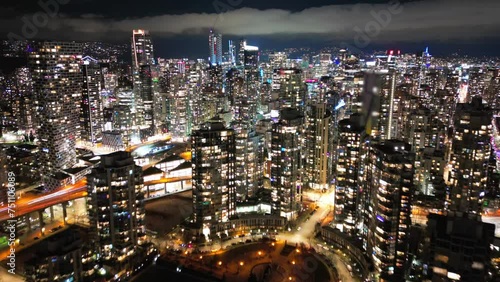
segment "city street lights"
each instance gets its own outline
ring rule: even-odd
[[[237,272],[236,274],[239,274],[240,270],[240,266],[241,268],[244,264],[243,260],[242,262],[241,260],[238,265]]]

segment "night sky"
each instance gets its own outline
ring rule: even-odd
[[[119,42],[129,42],[132,29],[142,28],[151,30],[156,49],[156,55],[166,57],[205,57],[207,52],[207,35],[210,28],[222,33],[226,45],[227,39],[248,38],[250,44],[266,48],[339,46],[366,51],[374,49],[395,48],[410,52],[429,46],[435,55],[443,55],[460,50],[462,54],[481,55],[500,55],[500,18],[497,14],[500,9],[500,0],[452,0],[392,1],[262,0],[190,0],[180,1],[158,0],[125,1],[111,0],[41,0],[40,2],[62,2],[67,4],[58,4],[58,11],[48,16],[37,0],[24,1],[11,1],[11,5],[3,1],[0,5],[0,33],[4,38],[10,33],[22,38]],[[35,31],[28,29],[22,17],[32,25],[34,15],[38,15],[38,26]],[[48,11],[55,11],[52,5]]]

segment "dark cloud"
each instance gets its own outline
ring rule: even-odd
[[[129,37],[131,30],[139,28],[150,30],[155,38],[164,38],[180,35],[203,34],[214,25],[217,31],[227,36],[269,36],[273,35],[290,36],[301,34],[316,35],[329,42],[332,38],[350,40],[360,37],[364,32],[371,42],[391,41],[408,42],[427,40],[438,40],[445,41],[478,39],[498,36],[496,31],[500,26],[500,17],[496,16],[500,8],[500,0],[477,0],[473,1],[457,0],[432,0],[430,1],[418,1],[400,4],[397,9],[391,1],[380,4],[358,4],[330,5],[308,8],[295,12],[284,9],[269,9],[241,8],[217,15],[215,6],[212,13],[189,13],[173,15],[169,14],[143,17],[128,17],[118,20],[96,13],[77,16],[61,15],[51,18],[45,27],[38,30],[35,37],[83,40],[117,40]],[[18,19],[3,18],[0,22],[0,32],[5,33],[12,32],[22,36],[23,23]],[[382,25],[377,22],[376,15],[383,15]],[[390,7],[394,7],[393,12],[389,12]],[[33,18],[30,13],[26,18]]]

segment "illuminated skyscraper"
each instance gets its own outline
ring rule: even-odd
[[[235,140],[236,144],[236,149],[235,153],[236,159],[235,171],[236,197],[237,201],[243,201],[253,196],[257,189],[261,187],[263,183],[262,163],[263,153],[263,136],[257,135],[255,131],[252,131],[248,123],[242,122],[236,122],[231,125],[235,131],[236,136]]]
[[[454,129],[451,152],[451,162],[450,181],[452,185],[451,202],[451,209],[466,212],[480,212],[481,209],[482,195],[487,189],[488,177],[488,166],[491,152],[492,118],[491,110],[483,105],[481,98],[475,96],[470,104],[458,104],[454,120]]]
[[[358,184],[358,175],[361,158],[360,154],[362,138],[364,137],[364,127],[361,126],[361,115],[351,115],[350,119],[346,119],[339,121],[338,129],[339,133],[338,141],[336,145],[336,153],[335,182],[336,186],[335,201],[335,219],[343,222],[343,232],[354,236],[356,233],[356,228],[362,219],[362,213],[359,207],[360,203],[360,188]]]
[[[101,105],[100,93],[102,88],[101,84],[102,80],[101,68],[97,62],[92,60],[85,60],[82,66],[83,78],[82,92],[81,117],[82,128],[81,136],[82,140],[94,144],[101,141],[102,137],[102,132],[103,122],[102,117],[103,111]]]
[[[155,104],[155,93],[154,89],[153,80],[155,79],[154,74],[154,67],[150,65],[141,65],[139,73],[139,79],[134,86],[134,91],[138,86],[140,94],[140,100],[142,103],[142,113],[135,113],[142,116],[141,134],[140,135],[142,140],[155,134],[156,127],[155,120],[155,114],[154,110]]]
[[[37,132],[40,143],[39,156],[40,172],[46,189],[52,189],[59,185],[54,176],[61,170],[71,168],[76,162],[76,154],[75,150],[76,140],[80,138],[80,111],[82,99],[82,89],[81,85],[83,80],[81,69],[82,57],[82,45],[74,42],[46,42],[37,42],[29,56],[29,65],[32,70],[39,125]]]
[[[244,61],[245,54],[244,56],[245,48],[247,43],[246,39],[240,39],[239,42],[238,56],[237,65],[240,66],[244,66]]]
[[[167,106],[166,110],[167,114],[167,120],[169,121],[168,128],[169,132],[175,137],[187,137],[190,133],[190,118],[188,89],[181,83],[185,79],[178,77],[174,77],[172,80],[171,89],[168,96],[167,101]]]
[[[314,77],[318,77],[319,78],[323,76],[327,76],[329,72],[329,68],[330,68],[332,62],[331,59],[331,54],[327,53],[321,53],[313,57],[314,65]]]
[[[277,52],[269,54],[269,58],[270,66],[272,69],[277,69],[284,68],[286,64],[287,56],[287,54],[283,52]]]
[[[134,70],[139,70],[140,66],[145,65],[152,65],[155,63],[154,56],[154,51],[152,42],[150,34],[148,30],[133,30],[132,35],[132,62]]]
[[[368,156],[368,164],[366,168],[366,177],[365,181],[367,185],[364,212],[365,212],[364,225],[362,231],[365,246],[374,263],[374,271],[380,275],[380,281],[403,281],[405,268],[407,262],[409,230],[411,223],[411,205],[414,157],[410,152],[409,144],[395,140],[389,140],[382,144],[372,145]]]
[[[420,106],[417,110],[411,111],[406,119],[406,123],[402,133],[403,139],[411,145],[415,152],[417,152],[421,149],[428,147],[441,148],[444,142],[446,128],[442,121],[441,121],[428,109]]]
[[[192,161],[193,167],[192,174],[194,223],[198,225],[204,235],[215,234],[217,225],[228,221],[236,213],[235,172],[235,134],[233,129],[227,129],[224,125],[221,119],[214,119],[200,125],[199,129],[193,130],[191,138],[192,150]]]
[[[155,93],[153,88],[154,72],[156,74],[153,45],[149,31],[145,30],[133,30],[132,35],[132,67],[133,75],[134,101],[132,109],[132,113],[135,114],[135,126],[141,130],[137,133],[142,140],[153,135],[156,132],[154,119],[155,115],[153,106]]]
[[[280,118],[278,123],[273,124],[272,128],[271,155],[271,172],[270,176],[272,191],[272,201],[273,199],[272,210],[273,214],[285,217],[289,220],[295,220],[301,207],[302,199],[302,173],[303,169],[302,162],[302,132],[304,124],[304,116],[295,109],[291,108],[281,110]]]
[[[259,58],[259,48],[256,46],[245,45],[244,52],[244,61],[245,69],[254,69],[258,68]]]
[[[220,34],[216,34],[211,28],[209,35],[209,60],[211,65],[221,65],[222,63],[222,35]]]
[[[489,107],[494,108],[500,108],[500,70],[496,69],[491,74],[491,78],[488,85],[487,89],[485,89],[484,93],[484,97],[487,102]]]
[[[143,258],[153,253],[154,249],[148,242],[145,233],[144,187],[141,167],[136,166],[133,158],[129,152],[119,151],[108,155],[101,156],[101,163],[88,176],[88,198],[87,202],[90,224],[90,233],[97,257],[105,270],[112,275],[117,275],[122,278],[126,277],[140,265]]]
[[[292,68],[293,69],[278,69],[274,70],[273,79],[273,91],[279,92],[279,98],[280,108],[295,108],[302,113],[304,112],[306,95],[306,86],[303,80],[303,74],[301,70]]]
[[[306,129],[304,133],[305,154],[306,156],[305,171],[309,188],[321,190],[329,188],[327,180],[329,175],[328,165],[329,126],[331,118],[331,112],[327,109],[327,105],[324,103],[314,103],[307,106],[307,122]]]
[[[247,92],[251,90],[256,88],[256,85],[255,85],[259,78],[259,48],[256,46],[245,45],[244,52],[244,73],[245,81]],[[254,95],[250,95],[250,97],[254,97]]]
[[[229,61],[232,66],[236,65],[237,55],[236,50],[236,46],[235,46],[233,41],[231,40],[229,40]]]

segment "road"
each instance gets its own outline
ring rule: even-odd
[[[158,180],[156,180],[145,182],[144,183],[145,186],[150,185],[160,184],[165,183],[169,183],[181,181],[191,180],[192,178],[192,176],[185,176],[183,177],[178,177],[166,178],[162,178]]]
[[[73,200],[87,196],[87,182],[84,178],[73,185],[69,185],[55,191],[45,194],[35,195],[37,194],[26,194],[20,199],[16,200],[16,206],[13,210],[16,217],[47,208],[54,205]],[[165,183],[169,183],[188,180],[191,180],[191,177],[175,177],[173,178],[164,178],[157,180],[146,182],[143,185],[151,185]],[[11,218],[7,205],[6,204],[0,208],[0,222],[4,221]]]
[[[44,209],[57,204],[83,197],[87,195],[87,183],[86,179],[82,179],[74,184],[66,186],[49,193],[37,195],[35,194],[26,194],[21,198],[16,200],[15,207],[10,210],[14,212],[14,217],[18,217],[33,212]],[[12,218],[11,214],[6,204],[0,208],[0,222]]]
[[[14,217],[18,217],[33,212],[47,208],[54,205],[84,197],[87,195],[87,182],[85,178],[72,185],[66,186],[46,194],[42,194],[24,193],[22,197],[15,202],[16,207],[11,209],[14,213]],[[191,177],[178,177],[176,178],[163,178],[159,180],[147,182],[143,183],[146,185],[150,185],[175,182],[180,181],[191,180]],[[0,206],[0,222],[12,218],[12,212],[9,212],[7,203],[2,203]],[[127,151],[133,151],[143,146],[172,139],[168,136],[160,140],[155,140],[129,147]],[[182,150],[182,153],[186,159],[191,156]],[[173,145],[178,147],[178,149],[183,148],[181,145],[186,145],[174,143]]]
[[[132,152],[143,146],[150,145],[163,141],[170,141],[172,136],[168,135],[167,136],[156,138],[152,140],[131,146],[126,149],[127,152]]]
[[[334,191],[322,194],[309,195],[309,198],[315,200],[318,207],[317,211],[307,220],[299,225],[298,230],[293,230],[289,233],[280,234],[277,238],[281,240],[287,240],[289,244],[303,243],[315,249],[319,253],[325,254],[334,264],[342,281],[358,281],[351,276],[345,263],[341,261],[337,254],[318,246],[317,241],[313,238],[316,224],[318,223],[322,223],[324,219],[328,216],[331,210],[334,199]]]

